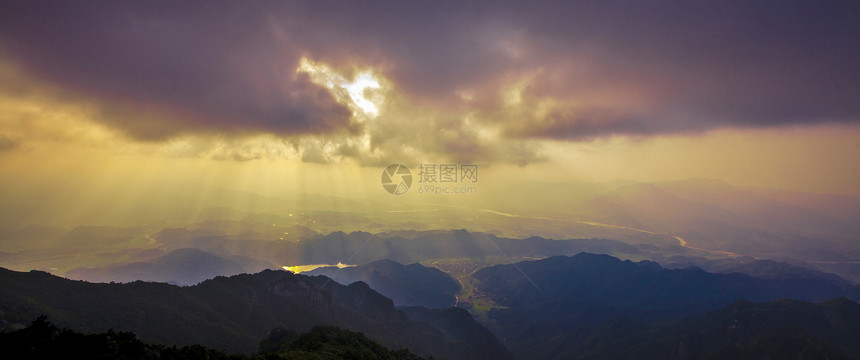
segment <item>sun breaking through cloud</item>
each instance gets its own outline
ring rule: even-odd
[[[334,72],[330,67],[320,63],[315,63],[305,58],[301,58],[297,71],[307,73],[311,76],[312,81],[316,84],[330,89],[339,102],[346,104],[353,109],[353,116],[360,119],[363,115],[371,119],[376,117],[379,113],[379,106],[384,100],[380,92],[372,92],[382,86],[370,70],[362,70],[355,73],[353,79],[349,80],[343,76]],[[348,98],[341,96],[345,90]]]
[[[742,138],[768,134],[747,158],[774,157],[796,130],[815,138],[810,142],[839,144],[840,149],[808,149],[816,154],[842,153],[841,160],[857,157],[857,145],[843,139],[856,131],[860,117],[860,43],[856,1],[793,2],[765,5],[732,0],[684,7],[672,1],[645,3],[532,2],[524,6],[502,1],[491,7],[452,1],[390,4],[382,9],[345,1],[318,2],[264,1],[254,6],[228,1],[189,2],[184,4],[84,3],[55,2],[45,6],[24,0],[0,4],[0,93],[4,113],[0,122],[0,156],[10,157],[43,149],[82,146],[157,157],[226,161],[282,160],[321,164],[352,163],[371,168],[392,163],[450,162],[539,168],[545,165],[572,168],[591,163],[602,177],[655,178],[645,165],[635,174],[620,170],[605,173],[599,164],[621,164],[625,155],[647,152],[666,143],[687,143],[685,153],[721,152],[716,146],[727,133]],[[857,170],[843,161],[826,161],[828,178],[854,176]],[[797,173],[786,162],[770,161],[770,174]],[[711,172],[691,167],[675,176],[695,176]],[[776,176],[760,175],[763,186],[775,182]]]

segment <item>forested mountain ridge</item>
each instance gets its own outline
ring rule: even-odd
[[[302,332],[319,325],[333,325],[365,333],[369,338],[394,349],[407,348],[419,355],[455,359],[480,358],[482,354],[474,352],[474,345],[464,342],[452,342],[439,330],[425,323],[412,320],[396,309],[391,301],[360,282],[345,286],[321,276],[313,277],[269,270],[258,273],[215,278],[190,287],[181,287],[160,283],[135,282],[126,284],[98,284],[68,280],[38,271],[23,273],[0,269],[0,309],[9,323],[25,324],[39,315],[47,315],[58,324],[82,331],[95,333],[111,329],[134,332],[145,341],[165,344],[188,345],[198,344],[233,353],[251,353],[257,349],[258,342],[274,328],[283,327]]]

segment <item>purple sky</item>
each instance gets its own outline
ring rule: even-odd
[[[456,92],[465,89],[475,93],[471,106],[480,122],[499,125],[511,139],[546,138],[576,140],[619,134],[655,134],[696,131],[729,126],[751,127],[838,122],[856,123],[860,117],[860,4],[856,1],[562,1],[558,2],[378,1],[181,1],[4,1],[0,6],[0,60],[15,64],[31,77],[103,101],[106,114],[100,121],[141,140],[163,140],[184,133],[271,133],[281,135],[322,134],[344,131],[350,126],[350,110],[335,100],[331,93],[295,71],[302,57],[341,68],[357,65],[374,68],[392,82],[400,94],[414,103],[443,108],[458,103]],[[570,105],[527,117],[509,115],[497,95],[504,87],[525,75],[531,79],[522,94],[526,105],[548,97]],[[169,119],[120,116],[147,108],[178,115]]]

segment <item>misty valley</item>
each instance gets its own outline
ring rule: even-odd
[[[205,355],[218,358],[300,358],[311,353],[324,358],[545,359],[641,358],[646,359],[777,358],[856,358],[860,352],[855,340],[860,331],[860,313],[855,222],[822,209],[829,196],[790,204],[773,195],[712,182],[688,181],[677,183],[620,185],[582,200],[583,205],[570,204],[570,221],[555,221],[542,216],[517,216],[502,210],[464,209],[430,215],[413,212],[390,214],[327,211],[283,214],[249,214],[241,218],[198,221],[179,226],[81,226],[70,228],[40,225],[6,229],[3,234],[8,251],[2,253],[0,300],[4,341],[22,354],[54,354],[74,337],[90,339],[78,351],[142,358],[151,353],[167,358]],[[466,224],[477,216],[489,231],[410,229],[418,215],[426,222]],[[388,231],[321,232],[337,222],[348,228],[383,222],[384,215]],[[545,234],[565,232],[588,235],[574,238],[516,237],[531,227]],[[842,206],[860,206],[860,200],[840,198]],[[776,212],[782,219],[749,222]],[[103,345],[113,338],[126,339],[118,346]],[[724,196],[706,198],[717,186]],[[828,241],[803,242],[811,237]]]

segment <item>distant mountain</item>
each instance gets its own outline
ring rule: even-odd
[[[281,269],[281,267],[267,261],[255,259],[250,257],[240,255],[230,254],[232,255],[221,256],[226,259],[236,263],[242,267],[245,273],[256,273],[260,272],[264,270],[272,270]],[[229,274],[227,274],[219,274],[225,276]]]
[[[497,328],[502,340],[508,344],[514,353],[522,356],[544,348],[549,340],[576,329],[620,318],[644,322],[681,318],[720,308],[740,299],[758,302],[786,298],[817,301],[843,296],[856,296],[856,288],[840,287],[823,281],[793,280],[765,280],[738,273],[726,274],[712,274],[696,268],[676,270],[664,269],[655,263],[646,261],[635,263],[604,255],[595,255],[582,253],[572,257],[562,256],[507,265],[498,265],[482,269],[473,275],[479,289],[504,308],[493,309],[488,315]]]
[[[466,258],[483,259],[488,257],[539,258],[560,255],[573,255],[580,252],[605,253],[616,256],[658,259],[670,256],[724,256],[731,252],[763,258],[792,258],[816,262],[817,267],[855,281],[860,275],[850,264],[860,257],[849,237],[818,233],[813,230],[793,231],[789,227],[760,229],[747,223],[746,213],[731,212],[712,204],[685,199],[658,186],[638,184],[625,187],[593,199],[588,214],[577,217],[585,219],[570,222],[576,233],[603,233],[605,237],[585,239],[551,239],[534,236],[522,239],[508,238],[487,233],[462,230],[394,231],[374,234],[360,231],[348,233],[339,231],[289,240],[255,240],[264,236],[257,233],[226,233],[204,229],[163,229],[155,237],[158,243],[197,248],[224,256],[235,254],[284,266],[345,263],[362,264],[384,259],[389,259],[405,264],[434,259]],[[515,222],[526,221],[516,217]],[[837,262],[830,266],[825,262]]]
[[[786,280],[795,281],[799,280],[822,281],[839,287],[852,286],[851,282],[844,279],[835,274],[823,272],[784,262],[765,259],[761,260],[748,257],[709,260],[683,259],[675,259],[680,261],[667,263],[665,267],[675,269],[695,266],[709,272],[726,274],[735,272],[749,275],[757,278],[773,280]]]
[[[445,258],[466,258],[501,255],[501,250],[513,258],[570,255],[581,252],[641,255],[644,243],[652,246],[651,251],[676,255],[712,257],[727,252],[770,259],[793,258],[814,263],[820,270],[835,273],[860,284],[860,253],[855,244],[860,232],[860,196],[816,194],[749,188],[706,179],[689,180],[648,183],[621,182],[607,183],[578,182],[562,184],[537,181],[516,182],[494,190],[506,196],[489,196],[495,192],[486,192],[459,207],[397,201],[403,212],[376,212],[371,210],[384,203],[381,198],[362,201],[321,196],[282,198],[222,189],[214,189],[218,202],[203,204],[190,200],[179,205],[176,196],[157,194],[129,201],[136,204],[136,219],[153,219],[145,224],[127,224],[131,219],[115,214],[115,199],[126,199],[129,194],[116,194],[109,203],[90,207],[86,217],[97,216],[97,223],[115,226],[80,226],[75,215],[58,212],[33,203],[33,208],[7,207],[0,225],[0,251],[20,256],[0,258],[0,266],[23,270],[37,268],[62,273],[79,266],[97,266],[111,262],[111,257],[131,258],[125,251],[159,248],[167,251],[194,247],[227,258],[232,254],[265,261],[278,266],[343,262],[361,264],[387,258],[403,263]],[[541,235],[544,240],[574,236],[601,240],[600,244],[570,243],[524,245],[504,239]],[[37,222],[53,218],[52,226],[20,226]],[[468,238],[457,232],[429,229],[471,229]],[[440,239],[444,241],[430,243],[412,242],[416,238]],[[301,211],[283,205],[303,203]],[[408,229],[422,230],[411,236]],[[673,236],[684,238],[682,246]]]
[[[461,288],[460,284],[454,279],[445,273],[435,268],[423,266],[417,263],[406,265],[387,259],[373,262],[355,267],[342,268],[332,267],[324,267],[316,269],[307,273],[309,275],[324,275],[342,284],[349,284],[356,281],[362,281],[366,283],[372,288],[392,300],[396,306],[422,306],[430,308],[440,308],[452,306],[456,301],[456,294]]]
[[[664,307],[678,316],[677,310],[669,310],[679,307],[694,312],[716,308],[738,300],[765,301],[781,298],[792,298],[814,301],[818,301],[841,296],[846,292],[843,288],[823,282],[808,283],[800,281],[792,282],[759,279],[743,274],[712,274],[696,268],[676,270],[664,269],[657,263],[646,261],[638,263],[620,260],[611,256],[581,253],[571,257],[558,256],[536,261],[528,261],[506,265],[498,265],[482,269],[472,276],[480,282],[480,288],[502,305],[513,306],[559,299],[574,299],[588,301],[638,304],[644,302],[653,304],[655,308]]]
[[[135,332],[144,341],[166,344],[188,345],[197,344],[230,352],[250,353],[255,351],[259,342],[274,328],[281,327],[300,332],[307,331],[317,325],[328,324],[364,333],[371,339],[391,349],[406,348],[419,355],[453,359],[471,359],[479,348],[492,341],[485,339],[477,343],[452,343],[439,330],[424,322],[413,321],[394,307],[392,302],[360,281],[345,287],[323,276],[312,277],[271,270],[252,275],[246,274],[211,279],[194,286],[182,287],[158,283],[136,282],[125,284],[98,284],[68,280],[38,271],[23,273],[0,269],[0,310],[10,324],[23,324],[40,315],[47,315],[58,324],[88,332],[100,332],[109,329]]]
[[[211,252],[226,251],[285,265],[350,263],[363,264],[379,260],[388,259],[407,264],[429,259],[502,257],[506,255],[512,257],[543,257],[557,255],[571,255],[584,251],[604,253],[639,254],[641,249],[619,241],[606,239],[574,239],[558,240],[535,237],[524,239],[503,238],[491,234],[461,230],[424,231],[410,234],[416,237],[405,237],[400,233],[390,233],[373,234],[365,232],[335,232],[298,241],[288,242],[284,241],[255,243],[224,238],[200,235],[190,230],[175,229],[170,231],[162,231],[158,236],[159,242],[170,243],[176,238],[207,251],[214,248]]]
[[[164,282],[181,285],[190,285],[219,276],[229,276],[244,273],[245,269],[236,262],[198,249],[185,248],[172,251],[151,261],[114,265],[101,268],[83,268],[72,270],[66,273],[67,278],[95,282],[129,282],[139,280],[145,281]],[[250,261],[240,257],[240,261]]]

